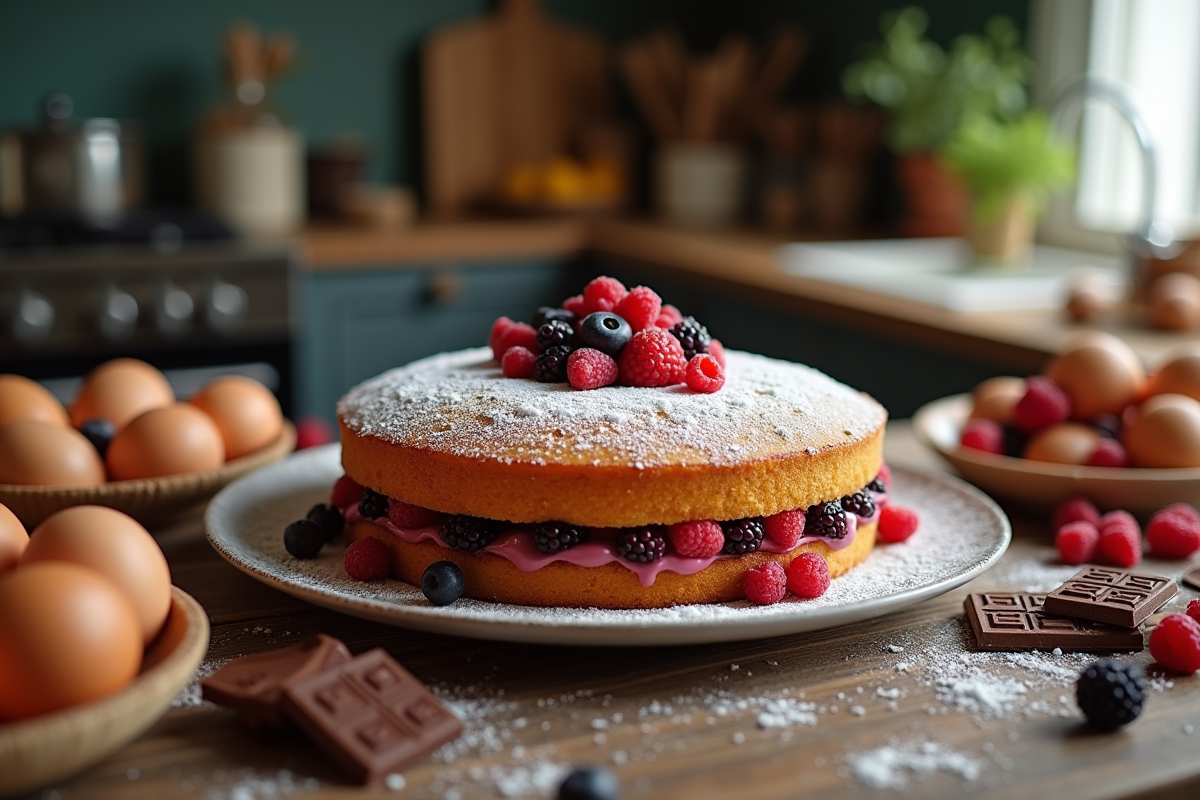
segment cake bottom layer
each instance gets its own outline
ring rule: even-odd
[[[636,573],[615,562],[596,567],[584,567],[558,561],[526,573],[505,558],[484,552],[469,554],[428,541],[409,543],[382,530],[370,521],[350,522],[345,531],[350,542],[372,535],[382,540],[391,551],[390,575],[418,587],[426,567],[438,561],[453,561],[463,571],[467,596],[482,600],[529,606],[621,609],[630,608],[659,608],[677,605],[722,602],[744,598],[741,585],[743,572],[770,560],[786,566],[802,552],[814,552],[826,558],[832,578],[843,574],[866,558],[875,544],[877,522],[860,524],[852,544],[837,552],[820,541],[802,544],[785,553],[758,552],[735,558],[719,559],[706,568],[689,576],[663,570],[649,587],[642,586]]]

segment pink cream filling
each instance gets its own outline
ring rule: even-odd
[[[740,556],[720,555],[707,558],[688,558],[669,553],[662,558],[648,563],[632,562],[620,556],[615,547],[615,542],[594,540],[585,541],[567,550],[545,555],[535,547],[531,529],[518,525],[501,534],[491,543],[480,550],[507,559],[522,572],[531,572],[557,561],[584,567],[598,567],[610,563],[616,563],[637,574],[640,584],[644,587],[652,586],[659,572],[670,571],[682,575],[696,574],[716,561]],[[853,543],[858,525],[877,521],[882,506],[887,502],[887,495],[871,493],[876,505],[873,516],[862,518],[847,511],[847,530],[844,539],[835,539],[818,536],[802,536],[793,548],[786,548],[765,536],[758,552],[783,553],[810,542],[823,542],[834,551],[844,550]],[[380,517],[372,523],[410,544],[431,540],[443,548],[451,549],[442,538],[437,526],[402,528],[396,526],[386,517]],[[348,524],[363,519],[356,506],[341,509]]]

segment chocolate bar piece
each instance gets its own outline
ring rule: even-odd
[[[1165,577],[1111,568],[1088,565],[1046,596],[1044,607],[1046,612],[1135,628],[1161,607],[1178,592],[1174,581]]]
[[[1182,581],[1193,589],[1200,590],[1200,566],[1196,566],[1185,573],[1182,577]]]
[[[284,718],[279,706],[284,682],[293,679],[302,679],[351,660],[351,653],[341,641],[323,634],[317,634],[289,647],[236,659],[201,681],[203,698],[239,711],[248,727],[258,730],[278,730],[283,726]]]
[[[1047,614],[1043,610],[1045,595],[1011,592],[969,593],[964,603],[967,617],[974,632],[978,649],[1010,651],[1025,650],[1051,650],[1057,647],[1069,652],[1135,652],[1144,649],[1142,631],[1078,619]]]
[[[322,673],[299,680],[288,681],[284,687],[282,706],[288,717],[333,758],[356,780],[364,784],[380,782],[441,745],[458,737],[462,731],[462,722],[435,698],[422,683],[404,669],[383,650],[377,648]]]

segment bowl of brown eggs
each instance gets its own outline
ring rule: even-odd
[[[913,420],[915,434],[970,481],[996,497],[1035,510],[1048,510],[1069,497],[1085,496],[1102,508],[1150,513],[1176,501],[1200,505],[1200,343],[1190,343],[1170,352],[1148,372],[1135,354],[1122,340],[1104,333],[1088,332],[1073,336],[1040,375],[1023,378],[1004,376],[986,380],[971,393],[939,399],[919,409]]]
[[[0,501],[30,527],[57,511],[75,505],[102,505],[119,510],[148,525],[163,522],[200,504],[237,477],[286,456],[295,446],[296,430],[282,415],[277,399],[265,386],[251,379],[233,375],[214,378],[188,399],[178,400],[165,377],[149,363],[122,357],[102,364],[87,375],[76,398],[66,407],[37,382],[16,375],[0,374]]]

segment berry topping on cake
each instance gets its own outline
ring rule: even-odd
[[[721,552],[727,555],[744,555],[755,552],[760,548],[765,534],[762,520],[759,516],[737,520],[722,522],[721,526],[724,534],[724,543]]]
[[[396,527],[404,529],[417,528],[440,524],[444,516],[442,513],[423,507],[398,501],[394,499],[389,499],[388,518]]]
[[[685,374],[685,381],[689,388],[698,393],[714,393],[723,387],[725,380],[724,371],[720,364],[710,354],[700,354],[695,356],[688,362]]]
[[[846,536],[847,529],[846,514],[839,500],[834,500],[812,506],[806,512],[806,529],[810,535],[821,536],[828,538],[841,539]]]
[[[531,322],[532,327],[539,329],[548,322],[555,320],[565,322],[573,326],[578,319],[575,313],[564,308],[558,308],[542,306],[535,313]]]
[[[314,558],[320,551],[326,541],[325,532],[317,522],[307,519],[292,522],[284,530],[284,546],[288,553],[298,559],[305,559]]]
[[[598,350],[585,347],[571,353],[567,361],[567,378],[572,388],[583,390],[596,389],[616,383],[619,373],[617,362],[610,356]]]
[[[619,315],[626,320],[634,332],[643,330],[654,326],[662,310],[662,301],[658,294],[648,287],[639,286],[632,289],[618,304],[614,310]]]
[[[323,530],[325,541],[330,541],[342,533],[345,526],[345,520],[339,508],[323,504],[317,504],[312,507],[306,515],[307,519],[317,524]]]
[[[664,304],[658,318],[655,320],[655,326],[667,329],[671,328],[683,320],[683,315],[674,305]]]
[[[344,566],[350,578],[360,581],[372,581],[386,578],[389,570],[390,554],[387,545],[381,540],[373,536],[367,536],[350,544],[344,553]]]
[[[596,312],[585,317],[580,326],[579,337],[584,346],[598,350],[616,358],[630,341],[634,332],[629,322],[619,315],[611,312]]]
[[[805,513],[800,508],[783,512],[764,518],[763,523],[766,535],[783,547],[789,549],[795,546],[804,533],[805,527]]]
[[[550,320],[537,329],[537,343],[540,352],[545,352],[554,347],[563,346],[574,348],[576,341],[576,334],[572,324],[559,320]]]
[[[670,328],[670,332],[680,343],[688,360],[699,354],[707,353],[711,338],[710,334],[704,326],[699,323],[691,316],[687,316]]]
[[[673,548],[678,555],[685,558],[710,558],[720,554],[725,542],[725,535],[720,525],[712,520],[704,520],[680,523],[668,526],[667,533]]]
[[[462,596],[465,586],[465,581],[462,571],[453,561],[438,561],[426,568],[422,575],[421,588],[424,595],[434,606],[444,606],[452,604]]]
[[[593,279],[585,288],[583,294],[583,307],[586,315],[598,311],[614,311],[618,305],[628,293],[624,285],[619,281],[610,277],[603,276]]]
[[[1149,646],[1151,654],[1159,664],[1171,670],[1183,673],[1193,673],[1200,670],[1200,623],[1185,614],[1170,614],[1163,618],[1150,633]]]
[[[742,587],[747,599],[759,605],[768,605],[776,603],[783,599],[787,591],[787,575],[785,569],[775,561],[769,561],[742,573]]]
[[[518,346],[524,347],[535,352],[539,349],[537,343],[537,332],[532,326],[520,322],[516,322],[504,328],[498,336],[492,346],[493,356],[500,362],[508,349]]]
[[[1059,528],[1055,535],[1055,545],[1064,564],[1071,565],[1080,565],[1092,561],[1095,557],[1100,536],[1099,530],[1091,523],[1085,520],[1077,520],[1068,523]]]
[[[1147,693],[1140,667],[1112,659],[1105,658],[1097,661],[1085,668],[1078,678],[1076,689],[1077,703],[1090,725],[1101,730],[1114,730],[1136,719],[1142,712]]]
[[[533,378],[537,356],[532,350],[522,346],[515,346],[507,350],[501,359],[502,371],[506,378]]]
[[[563,301],[562,308],[574,314],[577,319],[581,319],[589,313],[584,310],[586,304],[583,295],[581,294],[570,297]]]
[[[684,380],[687,363],[678,341],[666,331],[656,327],[637,332],[622,352],[618,362],[621,384],[637,387],[662,387],[680,383]]]
[[[583,527],[563,522],[547,522],[539,524],[534,530],[533,537],[536,548],[543,554],[552,554],[568,550],[586,540],[587,532]]]
[[[788,590],[800,598],[813,599],[822,596],[829,587],[831,580],[828,564],[822,556],[816,553],[805,552],[794,558],[786,569]]]
[[[358,503],[358,511],[363,518],[373,520],[388,515],[388,497],[368,488],[364,488]]]
[[[488,545],[499,535],[500,525],[492,520],[464,515],[450,515],[442,522],[441,536],[450,547],[468,553],[474,552]]]
[[[343,475],[335,481],[331,494],[330,504],[336,508],[343,508],[357,504],[363,492],[363,487],[347,475]]]
[[[860,491],[851,495],[846,496],[841,499],[841,504],[844,509],[853,513],[862,518],[869,518],[873,516],[876,509],[874,501],[868,493],[864,491]]]
[[[913,535],[919,526],[919,515],[912,509],[890,502],[883,507],[881,512],[877,530],[877,541],[884,543],[897,543],[905,541]]]
[[[567,362],[571,352],[571,348],[567,346],[555,346],[541,353],[537,358],[534,365],[534,377],[537,381],[547,383],[559,383],[567,381]]]
[[[708,347],[708,352],[721,366],[723,370],[726,366],[726,360],[724,347],[719,340],[712,339]]]
[[[649,563],[663,558],[666,552],[666,540],[662,531],[655,527],[623,529],[617,541],[616,549],[619,555],[629,561],[640,563]]]

